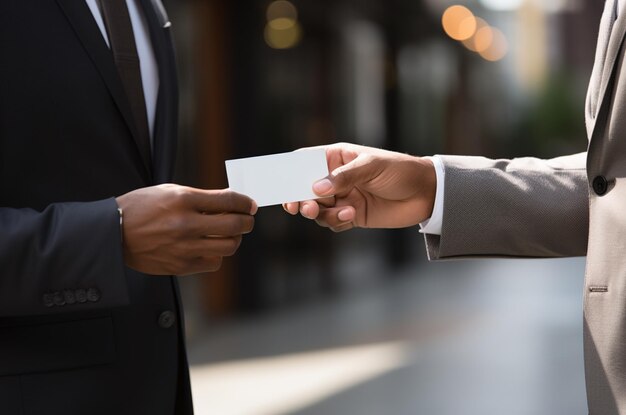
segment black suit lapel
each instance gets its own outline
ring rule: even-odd
[[[57,0],[58,3],[102,77],[129,129],[133,138],[137,144],[137,133],[133,121],[131,109],[113,60],[112,54],[103,39],[100,31],[85,1],[69,0]],[[146,173],[151,177],[152,163],[150,155],[141,150],[141,146],[137,145],[137,149],[140,153]]]
[[[178,88],[177,75],[174,52],[170,30],[171,24],[160,0],[141,0],[141,4],[144,10],[148,24],[153,48],[159,69],[159,89],[154,134],[153,154],[154,164],[154,178],[156,183],[162,183],[171,181],[175,162],[178,127]]]

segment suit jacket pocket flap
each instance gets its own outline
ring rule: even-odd
[[[11,327],[0,327],[0,376],[45,372],[111,363],[115,358],[114,334],[111,316],[74,321],[50,323],[46,324]]]

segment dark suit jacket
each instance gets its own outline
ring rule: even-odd
[[[192,412],[189,382],[182,329],[182,313],[175,279],[142,275],[124,267],[117,209],[114,198],[131,190],[171,180],[177,124],[177,90],[175,64],[169,30],[163,26],[167,20],[159,0],[142,0],[159,68],[160,86],[152,163],[145,161],[135,142],[129,105],[108,48],[84,0],[1,0],[0,7],[0,413],[4,415],[59,414],[187,414]]]

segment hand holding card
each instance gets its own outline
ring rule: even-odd
[[[375,148],[346,143],[339,143],[325,147],[328,167],[332,171],[329,175],[314,183],[313,189],[318,199],[285,204],[284,209],[292,215],[300,213],[306,218],[315,220],[319,225],[329,228],[336,232],[344,231],[355,227],[372,228],[395,228],[412,226],[422,222],[431,216],[436,192],[437,179],[433,162],[427,159]],[[329,195],[334,197],[326,199]]]

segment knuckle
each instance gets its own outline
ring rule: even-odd
[[[188,203],[192,193],[190,189],[182,186],[176,186],[171,189],[171,197],[176,205],[184,205]]]
[[[332,179],[335,183],[340,182],[343,178],[345,174],[345,169],[342,165],[342,167],[339,167],[336,169],[331,173]]]
[[[166,184],[161,184],[153,186],[154,189],[159,191],[162,192],[173,192],[171,191],[177,187],[178,186],[168,183],[164,183]]]
[[[333,175],[332,181],[334,182],[335,186],[341,188],[350,184],[350,175],[348,172],[348,168],[344,166],[342,166],[334,171],[332,175]]]

